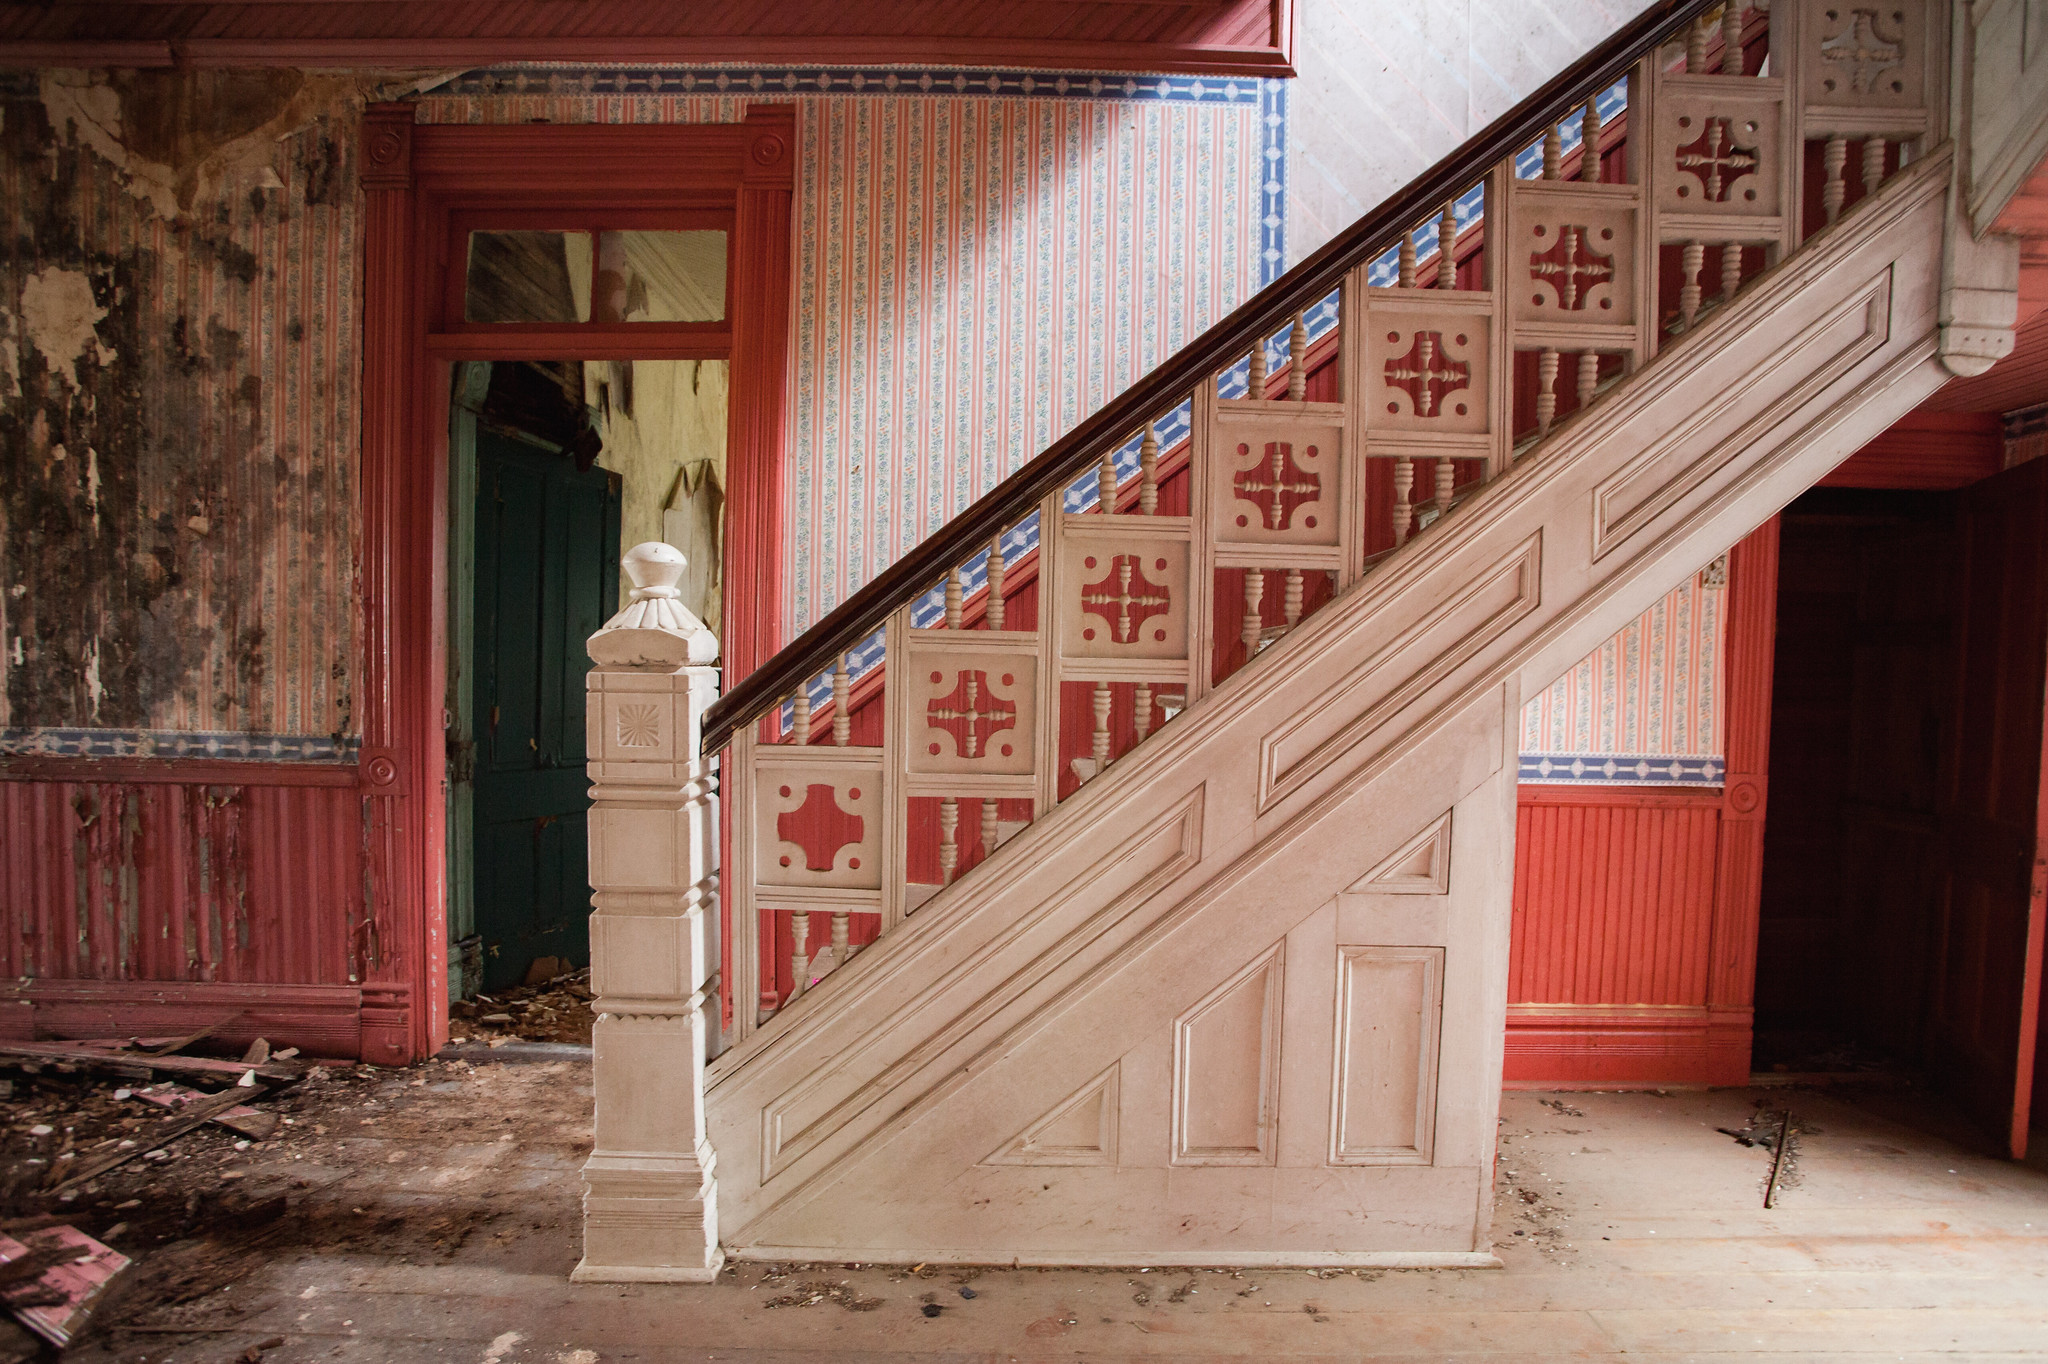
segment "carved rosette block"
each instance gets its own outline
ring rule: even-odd
[[[892,675],[891,688],[902,686],[907,699],[907,770],[912,775],[1028,776],[1033,770],[1039,711],[1036,657],[1013,640],[992,632],[912,631],[901,674]]]
[[[1300,419],[1259,410],[1219,414],[1213,428],[1213,444],[1207,461],[1211,536],[1216,544],[1336,546],[1341,541],[1340,506],[1344,429],[1341,421]]]
[[[809,749],[801,761],[762,756],[756,763],[753,784],[756,826],[754,837],[756,883],[766,887],[799,887],[880,890],[882,867],[883,768],[879,749]]]
[[[1517,322],[1543,327],[1628,328],[1637,324],[1637,208],[1623,195],[1601,196],[1576,185],[1571,193],[1545,192],[1520,184],[1505,264],[1510,305]]]
[[[1808,137],[1824,132],[1911,132],[1925,128],[1928,79],[1927,59],[1933,36],[1927,0],[1885,0],[1881,3],[1809,3],[1796,7],[1799,34],[1797,66]]]
[[[1365,417],[1368,430],[1426,434],[1486,435],[1492,427],[1492,321],[1486,314],[1468,309],[1436,311],[1386,307],[1374,299],[1365,328],[1367,353],[1363,372],[1367,388]]]
[[[1103,663],[1141,661],[1156,676],[1160,662],[1182,663],[1188,658],[1190,585],[1189,520],[1181,517],[1069,517],[1061,530],[1058,552],[1058,626],[1062,659]],[[1097,675],[1084,664],[1080,670],[1062,668],[1066,680],[1092,679]]]
[[[1732,220],[1767,220],[1761,234],[1774,238],[1790,197],[1784,141],[1784,82],[1776,80],[1707,76],[1666,78],[1660,83],[1655,112],[1655,144],[1649,156],[1652,201],[1660,214],[1709,219],[1720,225]],[[1709,235],[1696,229],[1686,235]]]
[[[584,1257],[573,1274],[578,1281],[711,1281],[723,1263],[717,1240],[714,1165],[704,1123],[704,1064],[719,1009],[709,989],[718,903],[717,782],[710,766],[696,758],[703,713],[717,692],[716,641],[674,599],[683,558],[666,545],[642,545],[622,560],[634,587],[631,604],[591,638],[587,734],[593,802],[589,817],[592,979],[598,1018],[593,1030],[594,1150],[585,1167]]]

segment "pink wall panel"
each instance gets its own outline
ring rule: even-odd
[[[0,886],[0,972],[13,979],[348,985],[359,981],[371,936],[366,930],[362,803],[355,786],[306,786],[0,780],[0,863],[11,870]]]
[[[1509,1002],[1702,1006],[1706,1004],[1720,808],[1719,792],[1700,796],[1621,789],[1602,790],[1599,801],[1552,799],[1525,787],[1519,806]]]

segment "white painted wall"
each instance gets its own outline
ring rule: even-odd
[[[1646,7],[1644,0],[1298,0],[1297,78],[1289,88],[1287,260],[1292,265],[1476,133]]]

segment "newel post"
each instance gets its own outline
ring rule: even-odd
[[[709,988],[718,896],[716,779],[698,753],[702,714],[716,696],[718,641],[677,599],[685,558],[667,544],[648,543],[632,548],[621,561],[633,585],[630,603],[589,640],[588,768],[593,798],[588,827],[594,1008],[595,1142],[584,1169],[584,1256],[572,1276],[577,1281],[711,1281],[723,1265],[716,1224],[714,1156],[706,1137],[704,1094],[707,1029],[717,1027],[718,1005]]]

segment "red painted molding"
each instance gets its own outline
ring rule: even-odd
[[[893,10],[809,0],[721,11],[684,0],[644,0],[594,16],[589,5],[561,0],[432,6],[336,0],[274,0],[258,5],[188,0],[52,0],[0,16],[0,64],[46,66],[464,67],[530,61],[594,63],[702,62],[978,66],[1276,76],[1294,75],[1294,0],[1011,0],[1003,5],[944,0],[921,6],[913,33],[879,20]]]
[[[1768,774],[1781,520],[1775,515],[1730,551],[1727,611],[1729,624],[1726,648],[1726,771],[1709,964],[1708,1004],[1725,1009],[1749,1009],[1754,999],[1764,837],[1768,803]]]
[[[361,1054],[363,990],[353,986],[220,983],[50,980],[15,982],[0,987],[0,1037],[23,1040],[186,1033],[231,1018],[215,1037],[228,1046],[244,1047],[261,1036],[277,1047],[296,1046],[309,1055],[353,1058]]]
[[[1518,804],[1525,806],[1575,806],[1609,808],[1719,808],[1723,801],[1722,789],[1709,787],[1580,785],[1526,783],[1517,787]]]

